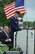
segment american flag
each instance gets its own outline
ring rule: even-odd
[[[25,14],[26,13],[25,8],[24,6],[20,6],[20,7],[15,6],[16,3],[14,2],[10,4],[9,4],[5,6],[4,5],[4,9],[7,19],[8,19],[13,16],[16,10],[20,11],[21,14]]]

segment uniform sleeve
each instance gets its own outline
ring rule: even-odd
[[[19,31],[20,29],[18,24],[16,24],[14,19],[13,18],[10,20],[10,24],[11,26],[15,31]]]

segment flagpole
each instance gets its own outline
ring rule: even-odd
[[[26,43],[26,54],[28,54],[28,27],[27,16],[27,0],[26,3],[26,23],[27,27],[26,28],[27,32]]]

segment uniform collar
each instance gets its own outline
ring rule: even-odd
[[[14,17],[16,19],[17,19],[15,15]]]

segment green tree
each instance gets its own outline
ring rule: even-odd
[[[33,23],[33,28],[35,28],[35,20]]]

